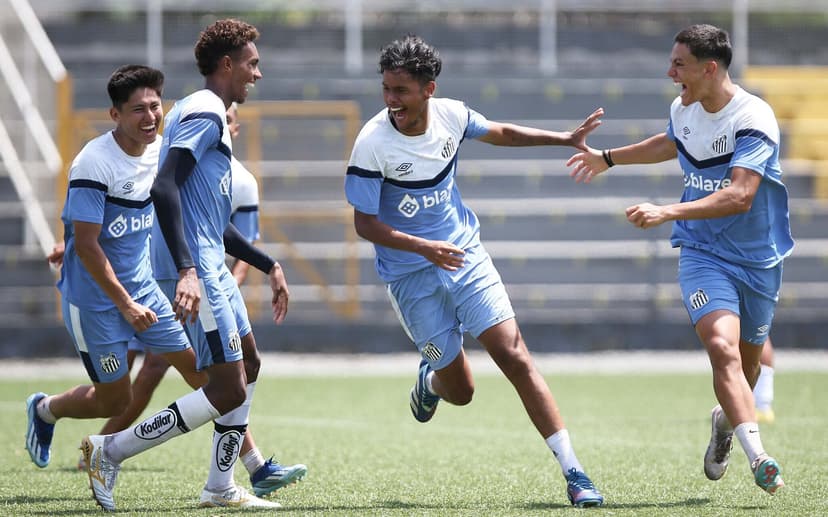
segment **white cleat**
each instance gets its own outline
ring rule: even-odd
[[[278,502],[262,499],[250,493],[244,488],[238,486],[234,486],[224,491],[218,492],[209,491],[205,488],[202,492],[200,500],[199,507],[255,508],[266,508],[275,509],[283,507]]]
[[[730,454],[732,448],[733,430],[727,431],[721,431],[719,427],[719,422],[726,417],[718,404],[711,412],[711,436],[709,444],[704,457],[704,471],[707,478],[714,481],[722,478],[727,470]]]
[[[106,455],[104,451],[105,435],[89,435],[81,441],[81,448],[90,482],[90,486],[95,500],[105,511],[115,511],[115,504],[113,493],[120,468],[120,464],[112,462]]]

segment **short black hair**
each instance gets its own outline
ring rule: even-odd
[[[399,70],[405,70],[422,84],[435,80],[440,73],[442,64],[438,51],[416,35],[408,35],[403,39],[394,41],[381,50],[379,65],[379,72]]]
[[[153,89],[161,97],[164,83],[164,74],[159,70],[143,65],[124,65],[115,70],[110,77],[107,86],[107,90],[113,107],[120,109],[129,99],[132,94],[139,88],[145,87]]]
[[[242,21],[234,19],[226,19],[217,21],[203,30],[200,34],[194,50],[199,71],[204,77],[212,74],[216,69],[219,61],[223,56],[228,55],[235,59],[237,53],[249,43],[254,41],[259,37],[259,32],[254,26]]]
[[[705,59],[712,59],[717,61],[724,65],[725,69],[729,68],[732,60],[732,48],[728,32],[712,25],[704,24],[697,24],[686,28],[679,32],[674,39],[675,43],[680,43],[686,45],[693,56],[700,60]]]

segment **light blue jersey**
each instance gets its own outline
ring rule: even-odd
[[[451,242],[464,250],[479,245],[479,221],[473,211],[463,203],[455,182],[459,146],[466,137],[477,138],[488,133],[488,120],[458,100],[431,98],[429,102],[429,125],[424,135],[407,136],[399,132],[390,121],[386,108],[366,123],[357,137],[346,174],[345,191],[348,202],[357,210],[363,213],[377,216],[380,221],[400,231],[427,239]],[[396,280],[410,273],[428,267],[431,263],[421,255],[375,244],[377,272],[386,283]]]
[[[702,198],[729,185],[732,167],[742,167],[759,173],[762,178],[751,208],[747,213],[718,218],[675,221],[671,241],[673,247],[685,247],[703,250],[729,262],[749,267],[767,269],[775,266],[791,253],[794,244],[789,224],[788,193],[782,181],[782,173],[779,161],[779,128],[771,108],[762,100],[738,87],[736,94],[724,108],[715,113],[707,113],[698,102],[685,107],[678,98],[672,103],[667,135],[677,145],[679,162],[684,173],[684,191],[681,201],[686,202]]]
[[[253,242],[258,240],[260,236],[259,229],[259,206],[258,183],[252,173],[246,169],[242,163],[233,157],[231,164],[232,182],[231,221],[248,242]]]
[[[88,142],[72,163],[69,173],[69,186],[65,205],[61,216],[64,226],[65,254],[61,277],[57,285],[63,297],[71,304],[81,309],[101,311],[113,308],[114,304],[88,272],[75,252],[75,241],[73,221],[98,224],[102,227],[98,241],[118,280],[133,299],[138,299],[155,289],[149,258],[148,239],[154,220],[154,211],[149,192],[156,175],[160,143],[160,138],[148,146],[145,153],[138,157],[127,155],[116,142],[111,131]]]
[[[180,186],[180,190],[184,235],[190,250],[199,278],[217,277],[224,266],[225,251],[223,241],[223,233],[230,219],[232,185],[230,164],[232,153],[231,139],[226,124],[226,111],[223,101],[211,91],[204,89],[196,92],[177,102],[165,119],[165,126],[159,164],[163,162],[171,148],[187,149],[196,160],[195,169],[187,180]]]

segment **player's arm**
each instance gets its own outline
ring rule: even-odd
[[[268,275],[272,292],[272,306],[275,323],[280,324],[284,319],[288,311],[289,292],[284,273],[279,263],[249,242],[233,224],[229,223],[225,229],[223,235],[225,250],[228,254],[253,266]]]
[[[172,147],[160,167],[150,192],[154,205],[158,221],[165,241],[179,273],[173,305],[177,320],[184,322],[189,318],[191,322],[195,322],[198,316],[200,299],[200,287],[192,257],[184,235],[180,193],[179,187],[189,178],[195,167],[195,159],[190,150]]]
[[[98,241],[101,230],[101,224],[78,221],[73,221],[75,244],[75,251],[82,264],[95,281],[112,301],[124,317],[132,326],[138,332],[144,331],[157,321],[157,317],[154,311],[134,301],[118,279],[110,263]]]
[[[743,167],[732,167],[731,172],[731,181],[730,185],[697,200],[660,206],[647,203],[635,205],[626,209],[627,219],[633,224],[642,228],[650,228],[668,221],[707,219],[723,217],[745,213],[749,211],[763,177],[759,173]]]
[[[57,270],[62,268],[65,249],[65,245],[64,241],[57,241],[53,246],[52,251],[48,254],[46,258],[47,262],[53,270]]]
[[[556,132],[513,124],[492,121],[488,121],[489,131],[477,139],[493,145],[506,146],[522,146],[563,145],[570,146],[580,149],[586,149],[585,139],[587,135],[601,124],[600,118],[604,113],[603,108],[598,108],[585,119],[577,129],[570,131]]]
[[[577,182],[589,183],[591,179],[607,170],[613,165],[630,164],[641,164],[658,163],[676,158],[677,150],[675,143],[664,132],[634,144],[612,149],[600,150],[589,148],[570,157],[565,165],[573,167],[569,175]]]
[[[463,266],[464,261],[463,256],[465,251],[449,242],[427,240],[395,229],[379,220],[376,215],[367,214],[354,209],[354,224],[356,232],[359,236],[373,243],[390,248],[416,253],[424,257],[431,262],[445,270],[453,271]]]

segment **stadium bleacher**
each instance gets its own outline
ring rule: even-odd
[[[463,196],[481,217],[482,236],[507,284],[529,345],[545,352],[639,347],[692,348],[697,344],[676,296],[676,251],[668,248],[668,227],[643,232],[627,224],[622,209],[641,200],[677,200],[682,188],[677,164],[620,168],[591,185],[576,185],[568,176],[564,161],[572,152],[564,148],[497,148],[470,141],[461,148],[459,183]],[[269,321],[265,287],[254,281],[245,288],[262,350],[396,351],[410,349],[373,270],[371,247],[366,242],[347,243],[353,237],[342,189],[344,170],[341,133],[332,121],[275,120],[265,125],[262,161],[251,165],[261,180],[264,246],[277,257],[297,255],[303,259],[284,261],[293,296],[288,323],[277,329]],[[550,78],[537,74],[532,28],[468,22],[460,28],[431,23],[418,32],[444,46],[446,68],[439,82],[438,94],[462,99],[488,117],[558,129],[572,127],[597,106],[606,108],[606,122],[589,141],[597,148],[620,146],[664,129],[669,102],[677,92],[666,75],[666,47],[681,16],[650,35],[633,31],[610,20],[599,30],[574,23],[562,29],[561,73]],[[794,235],[801,241],[787,267],[774,334],[776,343],[806,348],[822,346],[828,293],[828,248],[825,234],[828,212],[822,177],[824,155],[801,153],[804,118],[791,114],[783,126]],[[382,108],[379,80],[373,65],[380,44],[401,34],[386,28],[369,27],[366,32],[364,73],[351,77],[342,71],[341,58],[328,50],[341,46],[341,26],[321,26],[313,32],[271,19],[260,25],[264,79],[257,85],[254,100],[356,100],[364,120]],[[72,354],[55,308],[54,277],[41,257],[19,251],[25,227],[22,212],[5,175],[0,173],[0,281],[0,325],[11,339],[0,355]],[[141,18],[113,18],[99,13],[47,19],[46,30],[74,78],[76,108],[106,109],[105,79],[118,64],[145,61]],[[178,13],[165,18],[166,97],[175,98],[202,86],[192,61],[192,44],[204,18]],[[814,114],[814,105],[828,106],[824,99],[791,103]],[[337,311],[355,295],[359,298],[358,311]],[[503,48],[480,50],[491,38],[504,40]],[[806,147],[825,150],[824,133]],[[328,213],[327,218],[299,217],[304,211]],[[747,75],[747,84],[760,86],[758,75]],[[322,277],[324,286],[313,283],[309,270]],[[761,92],[773,103],[771,90]],[[236,147],[243,160],[246,148]],[[590,64],[577,71],[577,62]],[[601,41],[590,38],[600,31]]]

